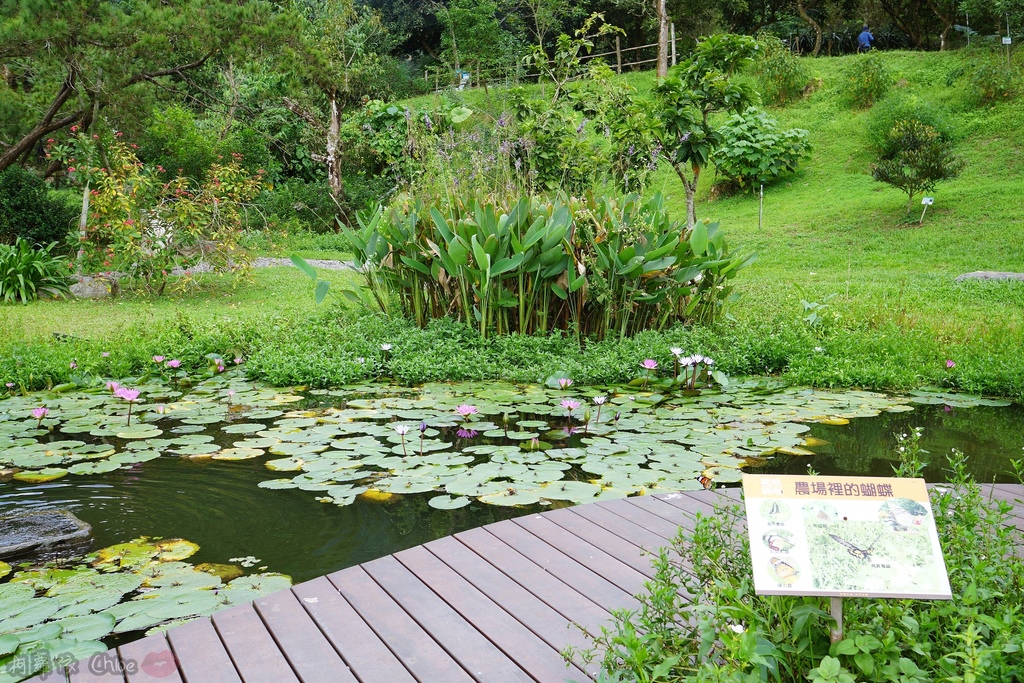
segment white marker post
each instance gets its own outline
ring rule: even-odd
[[[921,218],[919,221],[919,225],[923,225],[923,219],[928,207],[934,203],[934,197],[922,197],[922,204],[924,207]]]

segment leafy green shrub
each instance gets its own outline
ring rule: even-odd
[[[757,39],[763,47],[763,52],[755,60],[754,69],[758,82],[758,90],[766,103],[781,105],[800,97],[804,88],[809,80],[809,74],[800,58],[796,56],[780,38],[769,34],[760,34]]]
[[[777,130],[777,121],[761,110],[751,107],[741,114],[732,115],[719,130],[723,143],[714,152],[712,158],[718,173],[743,188],[759,183],[770,183],[785,173],[794,171],[802,159],[809,157],[811,150],[808,131],[803,129]]]
[[[214,163],[205,173],[206,180],[198,185],[182,174],[164,183],[158,174],[138,160],[132,146],[121,140],[119,133],[106,142],[80,133],[65,144],[50,146],[54,155],[76,165],[68,167],[68,173],[90,185],[88,220],[84,234],[74,237],[79,250],[79,262],[87,272],[120,271],[130,280],[144,285],[150,292],[162,294],[175,266],[189,269],[201,263],[222,271],[238,272],[247,268],[249,255],[239,245],[244,211],[262,187],[262,174],[251,175],[241,167],[238,156],[225,163]]]
[[[850,60],[843,72],[843,94],[848,103],[859,108],[866,108],[881,100],[889,91],[894,81],[893,77],[888,70],[880,53],[873,51],[858,56]]]
[[[940,681],[1012,681],[1024,675],[1024,560],[1017,553],[1021,533],[1010,524],[1009,503],[985,497],[977,484],[966,475],[964,455],[954,452],[950,459],[953,486],[931,492],[931,503],[953,595],[951,601],[885,600],[860,599],[844,601],[845,639],[830,644],[829,631],[834,624],[822,598],[755,595],[747,535],[741,506],[717,507],[713,516],[698,515],[693,532],[681,531],[670,549],[662,549],[654,562],[655,576],[639,599],[639,610],[615,612],[613,626],[594,639],[595,649],[582,652],[568,650],[566,656],[589,662],[600,657],[604,682],[625,680],[736,683],[770,680],[786,683],[864,680],[909,683]]]
[[[955,178],[966,164],[953,154],[952,147],[935,129],[918,121],[898,121],[888,134],[885,148],[894,150],[891,155],[882,157],[872,170],[874,179],[888,184],[908,194],[908,213],[912,210],[914,197],[918,193],[932,190],[940,181]]]
[[[50,254],[50,247],[35,250],[30,242],[19,237],[13,245],[0,245],[0,301],[7,303],[19,301],[24,304],[43,295],[54,297],[68,295],[70,282],[66,261]]]
[[[895,124],[900,121],[916,121],[935,129],[943,140],[952,140],[954,135],[954,127],[944,110],[915,96],[908,96],[893,93],[886,97],[873,107],[867,118],[867,127],[868,137],[873,147],[882,155],[887,157],[893,155],[897,150],[892,148],[893,140],[890,135]]]
[[[981,104],[989,104],[999,101],[1012,100],[1020,91],[1024,76],[1019,68],[1015,66],[1009,68],[1003,64],[1001,60],[989,60],[974,65],[967,70],[967,83],[974,100]]]
[[[691,229],[669,217],[659,193],[645,203],[636,194],[617,199],[589,196],[586,200],[525,198],[501,201],[478,198],[441,200],[432,205],[410,200],[396,206],[386,217],[381,208],[371,216],[360,216],[358,229],[342,227],[355,248],[355,263],[366,279],[367,289],[346,293],[351,298],[388,311],[392,298],[399,300],[402,311],[423,328],[429,320],[450,315],[478,328],[481,335],[565,330],[576,336],[623,337],[648,329],[661,329],[677,321],[713,321],[731,292],[730,280],[754,258],[730,252],[717,224],[698,223]],[[316,280],[315,271],[298,261],[298,265]],[[319,281],[318,299],[326,295],[325,283]]]
[[[256,200],[260,215],[251,217],[250,224],[256,223],[253,227],[260,227],[264,219],[272,223],[280,221],[292,222],[294,218],[303,229],[313,232],[328,232],[334,229],[337,207],[330,194],[325,181],[315,182],[305,182],[300,179],[292,179],[276,185],[272,189],[264,191]]]
[[[35,174],[16,166],[11,166],[0,173],[0,242],[11,244],[20,236],[33,244],[43,245],[63,241],[73,226],[77,213],[75,208],[49,193],[45,182]]]

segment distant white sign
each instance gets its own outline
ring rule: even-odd
[[[1002,44],[1007,45],[1013,44],[1012,43],[1012,37],[1008,36],[1006,36],[1002,38]]]
[[[934,201],[934,197],[923,197],[922,200],[922,205],[924,205],[928,206],[933,205]]]

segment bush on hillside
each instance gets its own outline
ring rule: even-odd
[[[802,129],[778,130],[777,121],[761,110],[751,107],[743,113],[731,116],[719,131],[724,142],[713,154],[716,172],[743,188],[750,187],[759,183],[770,183],[786,173],[794,171],[801,160],[810,155],[809,131]]]
[[[896,150],[891,156],[882,158],[873,168],[873,177],[902,191],[908,195],[908,214],[913,208],[913,201],[916,194],[932,190],[939,182],[957,177],[964,166],[964,162],[956,157],[949,142],[943,140],[935,129],[914,120],[896,122],[889,134],[886,147]]]
[[[889,135],[898,121],[915,121],[933,128],[945,142],[953,139],[954,129],[944,110],[914,96],[909,96],[893,93],[873,107],[867,118],[867,127],[868,137],[872,145],[885,159],[895,154],[897,150],[892,148],[893,140]]]
[[[44,245],[53,242],[63,242],[73,226],[78,213],[76,209],[50,193],[45,182],[35,174],[19,167],[13,166],[0,173],[0,243],[12,244],[19,238],[23,238],[32,244]]]
[[[789,101],[799,98],[809,79],[809,74],[803,63],[779,37],[763,33],[758,36],[758,41],[763,45],[763,52],[755,63],[754,70],[758,80],[758,89],[764,102],[770,104],[784,104]]]
[[[843,72],[843,86],[842,93],[845,100],[852,106],[860,108],[867,108],[879,101],[889,92],[894,80],[887,68],[880,53],[872,51],[854,58],[850,60]]]

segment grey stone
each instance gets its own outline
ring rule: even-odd
[[[988,281],[992,280],[999,281],[1011,280],[1020,281],[1024,281],[1024,273],[988,271],[975,271],[970,273],[962,274],[956,278],[956,282],[962,282],[968,280],[981,280]]]
[[[70,287],[71,292],[76,298],[95,299],[106,298],[118,292],[118,284],[116,279],[112,278],[96,276],[80,276],[79,281]]]
[[[93,528],[66,509],[43,509],[16,513],[0,516],[0,559],[30,555],[55,555],[65,551],[79,549],[91,542]]]

